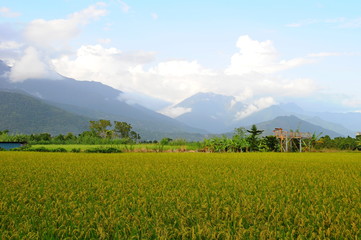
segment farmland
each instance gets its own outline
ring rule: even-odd
[[[72,237],[77,238],[123,239],[127,238],[146,239],[172,239],[176,238],[195,239],[295,239],[340,238],[352,239],[361,238],[361,155],[357,153],[247,153],[240,154],[192,153],[132,153],[110,154],[14,152],[0,152],[0,239],[14,238],[41,239]]]

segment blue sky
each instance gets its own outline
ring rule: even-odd
[[[314,1],[310,0],[296,1],[237,1],[233,0],[219,1],[163,1],[115,0],[101,1],[79,0],[34,0],[26,4],[19,0],[6,1],[0,0],[0,58],[13,66],[12,81],[22,81],[29,77],[54,77],[53,71],[75,79],[99,81],[129,93],[143,94],[174,103],[201,91],[237,96],[238,100],[253,104],[255,109],[260,109],[279,102],[294,101],[313,110],[361,111],[361,65],[361,22],[361,1]],[[26,67],[30,62],[35,66],[31,71]]]

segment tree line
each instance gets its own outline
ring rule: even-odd
[[[30,144],[134,144],[140,142],[141,136],[133,130],[132,125],[126,122],[113,121],[101,119],[101,120],[89,122],[89,130],[76,135],[70,132],[65,135],[61,134],[54,136],[48,133],[42,133],[26,135],[22,134],[11,135],[8,130],[0,131],[0,141],[15,142],[27,142]],[[224,135],[207,138],[198,143],[199,151],[220,152],[253,152],[257,151],[266,152],[279,152],[281,148],[279,140],[274,136],[262,136],[263,130],[258,129],[255,124],[248,130],[242,127],[235,129],[232,136],[230,137]],[[354,137],[340,137],[332,138],[328,136],[319,137],[314,134],[312,138],[305,140],[308,146],[302,150],[307,151],[317,151],[331,149],[338,150],[361,151],[361,135]],[[149,141],[142,141],[148,143],[156,143],[161,146],[168,145],[173,145],[182,142],[183,145],[192,144],[180,139],[173,140],[169,138],[164,138],[158,141],[157,140]]]
[[[102,119],[97,121],[89,121],[89,130],[76,135],[71,132],[65,134],[61,134],[53,136],[49,133],[42,133],[26,135],[24,134],[19,134],[11,135],[8,130],[0,131],[0,141],[13,142],[26,142],[32,144],[133,144],[138,142],[141,138],[139,134],[133,130],[132,125],[126,122],[114,121],[113,123],[109,120]]]

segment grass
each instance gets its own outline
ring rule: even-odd
[[[356,239],[361,237],[361,159],[359,153],[253,153],[231,154],[189,153],[136,153],[108,154],[9,152],[0,152],[0,238],[55,239],[61,238],[140,239],[311,239]]]

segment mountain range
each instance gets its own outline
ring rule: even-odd
[[[164,137],[177,138],[185,138],[189,140],[200,140],[209,134],[220,134],[232,131],[237,127],[248,127],[252,124],[256,124],[266,132],[272,134],[273,128],[280,127],[324,134],[332,137],[343,136],[354,136],[355,131],[360,131],[361,113],[316,113],[308,112],[291,103],[274,105],[254,112],[249,112],[250,105],[237,101],[235,97],[211,93],[198,93],[169,108],[177,108],[185,111],[173,119],[144,106],[139,102],[129,99],[126,93],[98,82],[80,81],[60,76],[58,80],[40,79],[28,79],[22,82],[11,82],[8,76],[11,68],[0,60],[0,129],[8,129],[14,132],[23,133],[48,132],[54,134],[70,132],[79,133],[86,128],[89,120],[105,119],[130,122],[136,132],[139,132],[144,140],[160,139]],[[149,98],[144,95],[143,100]]]
[[[217,133],[222,133],[231,131],[235,128],[243,126],[247,127],[253,124],[261,126],[267,130],[264,132],[272,133],[270,126],[281,127],[286,128],[286,126],[293,130],[303,129],[303,131],[321,133],[332,137],[343,136],[354,136],[356,132],[360,130],[361,126],[361,113],[338,113],[316,112],[309,112],[304,110],[294,103],[290,103],[276,104],[251,113],[246,112],[253,107],[243,103],[237,102],[235,97],[222,95],[213,93],[198,93],[173,106],[173,108],[182,108],[187,110],[184,113],[176,117],[176,119],[186,124],[196,127],[202,128],[210,132]],[[280,122],[280,117],[283,117],[289,123]]]

